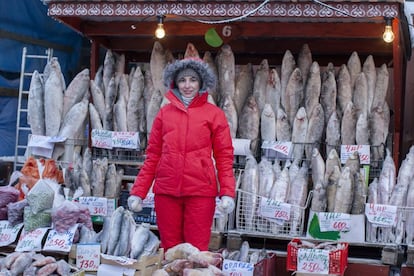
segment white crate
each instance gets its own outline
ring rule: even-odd
[[[309,204],[311,193],[308,196],[305,206],[291,205],[291,212],[289,220],[285,220],[282,225],[272,221],[267,218],[260,215],[260,202],[263,197],[259,195],[244,191],[239,189],[237,193],[236,220],[236,230],[240,232],[245,232],[255,234],[267,234],[281,236],[296,237],[305,235],[304,228],[305,214],[306,208]]]

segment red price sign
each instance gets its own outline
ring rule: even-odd
[[[95,260],[81,260],[79,263],[79,268],[87,270],[91,270],[89,269],[94,268],[96,269],[97,266],[95,262],[93,261]]]
[[[323,270],[319,264],[314,262],[308,261],[310,262],[303,262],[302,265],[301,269],[302,271],[306,271],[310,273],[315,273],[322,272]]]

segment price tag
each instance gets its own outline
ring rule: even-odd
[[[112,132],[112,146],[115,147],[120,148],[135,149],[139,149],[139,143],[140,145],[138,132]]]
[[[273,200],[268,198],[262,197],[260,203],[259,214],[264,217],[270,219],[284,222],[290,219],[291,208],[291,204]]]
[[[79,203],[85,206],[89,209],[90,215],[106,216],[108,212],[108,202],[107,198],[99,197],[79,197]]]
[[[292,142],[288,141],[283,142],[279,141],[263,141],[262,145],[262,149],[272,150],[275,154],[276,155],[271,157],[281,158],[285,158],[284,159],[290,158],[292,151]]]
[[[365,214],[369,222],[384,227],[392,227],[396,225],[397,221],[397,206],[378,204],[366,203],[365,206]]]
[[[319,223],[321,231],[322,232],[332,231],[336,231],[345,232],[350,231],[351,227],[351,218],[350,214],[342,213],[323,212],[319,212],[318,215]]]
[[[370,164],[370,145],[341,145],[341,151],[340,155],[341,163],[345,164],[350,155],[356,151],[358,152],[360,161],[360,164]]]
[[[5,220],[1,220],[3,221],[0,221],[0,246],[5,246],[9,245],[15,241],[16,241],[18,233],[19,233],[23,226],[23,223],[18,224],[14,226],[10,225],[9,221]]]
[[[76,249],[76,264],[77,268],[86,270],[87,271],[97,271],[100,264],[100,253],[101,248],[100,244],[77,244]]]
[[[91,134],[91,143],[93,147],[109,149],[111,149],[113,148],[112,143],[112,131],[95,129],[92,129]]]
[[[15,251],[19,252],[32,251],[41,251],[42,247],[42,241],[44,237],[49,229],[50,228],[37,228],[31,231],[26,231],[23,229],[22,233],[19,238]]]
[[[299,248],[297,258],[297,272],[307,273],[324,274],[329,274],[329,250],[315,249],[309,249]]]
[[[227,275],[232,276],[253,276],[254,269],[254,265],[249,263],[244,262],[234,261],[226,259],[224,259],[222,267],[222,271]]]
[[[78,227],[77,223],[70,228],[66,231],[62,233],[58,233],[54,228],[50,230],[44,245],[43,250],[48,251],[56,251],[69,252],[73,243],[73,239],[76,231]]]

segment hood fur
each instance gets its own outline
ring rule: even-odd
[[[167,65],[163,73],[163,82],[166,87],[175,88],[176,86],[174,81],[178,72],[185,68],[190,68],[196,71],[201,78],[201,84],[200,93],[203,93],[211,89],[215,88],[217,82],[216,77],[213,72],[209,67],[207,63],[204,62],[200,59],[188,58],[186,59],[178,60],[172,63]]]

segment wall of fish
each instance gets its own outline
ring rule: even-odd
[[[390,203],[403,207],[412,204],[407,195],[408,183],[398,184],[408,178],[404,163],[412,161],[411,150],[403,163],[397,176],[390,152],[386,146],[389,134],[390,110],[387,101],[389,74],[386,64],[377,66],[371,54],[362,62],[356,52],[351,53],[347,63],[336,67],[331,63],[322,68],[313,58],[310,48],[305,43],[295,58],[290,50],[286,50],[281,64],[271,66],[265,58],[260,64],[237,64],[230,45],[223,45],[214,57],[212,53],[206,52],[201,56],[193,44],[189,43],[181,57],[197,57],[203,59],[218,77],[218,86],[209,93],[209,100],[223,109],[230,125],[232,137],[252,140],[251,148],[253,153],[257,153],[262,141],[291,141],[294,145],[292,160],[286,161],[272,160],[258,154],[247,156],[238,188],[244,194],[239,198],[236,210],[237,220],[236,226],[245,230],[274,233],[297,233],[303,230],[303,211],[309,198],[310,210],[318,212],[324,211],[363,214],[365,202]],[[57,59],[52,59],[45,67],[43,73],[35,71],[31,81],[28,105],[28,120],[33,134],[52,136],[62,136],[72,139],[88,139],[87,123],[93,129],[140,132],[141,150],[146,148],[146,140],[157,112],[167,102],[163,96],[166,90],[162,82],[163,68],[176,59],[168,49],[164,49],[161,43],[155,42],[148,63],[127,64],[124,55],[106,51],[104,62],[97,70],[95,78],[90,80],[89,69],[82,70],[66,85]],[[260,223],[254,208],[261,196],[298,206],[288,225],[276,225],[266,222]],[[371,176],[368,187],[356,152],[344,165],[339,159],[338,150],[341,144],[354,145],[371,145],[371,167],[378,168],[378,173]],[[392,236],[376,226],[366,233],[370,241],[385,241]],[[105,190],[106,172],[102,172],[100,185],[91,195],[103,194],[99,191]],[[61,146],[55,148],[54,159],[62,158],[65,149]],[[110,175],[118,175],[115,187],[115,197],[119,192],[121,170]],[[74,187],[83,185],[78,174],[72,180]],[[82,159],[86,149],[74,151],[77,159]],[[94,162],[108,163],[104,158],[96,157]],[[228,220],[217,223],[223,229]],[[89,187],[93,187],[98,180],[89,181]],[[409,227],[408,222],[400,227]],[[80,172],[83,166],[78,164]]]

